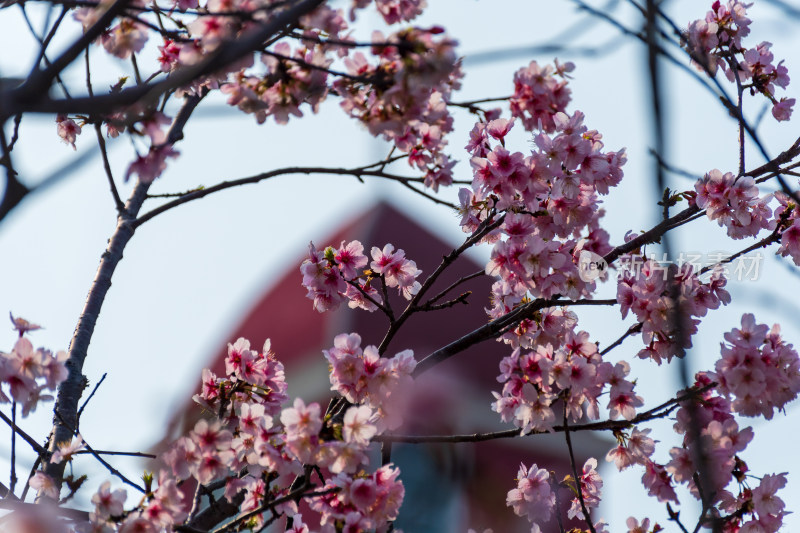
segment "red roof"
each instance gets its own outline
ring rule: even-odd
[[[389,325],[384,315],[341,307],[334,312],[320,313],[314,310],[302,286],[299,268],[302,258],[298,258],[296,267],[280,277],[224,341],[209,367],[218,375],[224,374],[224,359],[227,354],[227,344],[242,336],[258,347],[270,337],[272,349],[285,366],[290,395],[325,404],[332,393],[327,378],[327,364],[320,351],[332,346],[336,334],[357,332],[362,338],[362,346],[380,343]],[[556,471],[559,480],[570,472],[562,436],[551,435],[512,439],[474,444],[416,446],[418,450],[410,453],[431,458],[448,472],[437,471],[431,479],[434,484],[457,482],[466,502],[464,524],[474,528],[493,527],[499,532],[526,531],[531,527],[505,507],[505,493],[513,487],[519,463],[534,463]],[[496,414],[490,410],[491,391],[501,389],[496,380],[499,360],[510,352],[506,345],[489,341],[475,346],[439,365],[419,378],[412,410],[412,422],[398,433],[433,434],[470,433],[504,428]],[[381,202],[328,236],[322,236],[314,242],[318,249],[356,239],[361,241],[366,250],[389,243],[403,249],[422,271],[421,280],[436,269],[445,254],[461,243],[446,243],[390,204]],[[481,276],[461,285],[450,294],[450,299],[470,290],[469,305],[459,305],[443,310],[416,314],[407,321],[390,344],[387,354],[392,355],[400,350],[412,349],[417,360],[486,323],[490,278]],[[434,283],[429,295],[434,295],[462,277],[482,270],[484,266],[463,255]],[[602,458],[611,445],[593,436],[582,435],[575,444],[580,463],[590,455]],[[170,438],[174,438],[190,429],[199,416],[199,408],[186,404],[173,419]],[[395,294],[389,299],[396,314],[405,307],[405,300]],[[453,487],[448,485],[441,489],[452,493]],[[419,531],[416,524],[409,531]],[[562,501],[570,499],[566,492]]]

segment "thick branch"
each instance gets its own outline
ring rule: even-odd
[[[223,43],[205,59],[196,65],[184,68],[170,74],[168,78],[160,82],[138,85],[112,94],[74,98],[66,100],[55,100],[44,96],[32,102],[29,92],[28,83],[21,87],[0,95],[0,121],[21,112],[35,112],[73,114],[79,113],[94,116],[108,114],[143,100],[154,100],[167,92],[187,85],[194,81],[219,71],[247,54],[260,49],[266,40],[293,24],[322,4],[326,0],[300,0],[291,6],[276,14],[263,24],[258,25],[240,37]]]
[[[617,300],[561,300],[556,297],[552,299],[537,299],[522,305],[501,317],[476,329],[444,347],[430,354],[418,363],[413,374],[415,378],[440,363],[476,344],[497,337],[521,321],[531,317],[535,312],[549,307],[575,305],[615,305]]]
[[[60,56],[56,59],[44,70],[34,70],[24,84],[14,90],[15,99],[20,102],[34,102],[41,96],[46,93],[55,78],[91,44],[111,23],[125,8],[130,0],[116,0],[91,27]]]
[[[111,284],[111,280],[115,270],[122,258],[124,249],[134,233],[135,227],[133,223],[147,195],[150,183],[138,182],[119,217],[116,228],[102,257],[83,310],[73,335],[66,364],[68,372],[67,378],[59,387],[56,401],[54,423],[48,447],[49,452],[53,452],[57,449],[58,443],[71,441],[73,430],[78,424],[77,416],[79,399],[88,382],[81,372],[98,317]],[[176,130],[182,128],[187,118],[201,100],[202,96],[188,96],[168,133],[169,137],[180,134]],[[43,470],[60,485],[65,467],[64,463],[54,464],[48,462]]]

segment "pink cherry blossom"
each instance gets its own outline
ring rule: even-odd
[[[58,115],[56,119],[58,136],[66,143],[73,147],[74,151],[77,149],[75,143],[77,137],[81,132],[81,127],[72,119],[67,118],[65,115]]]
[[[115,489],[112,493],[110,482],[106,481],[99,488],[97,492],[93,495],[91,500],[95,507],[93,514],[95,520],[100,519],[106,519],[112,516],[119,516],[123,514],[123,505],[127,497],[127,493],[125,489]]]
[[[782,97],[779,101],[775,103],[771,111],[774,118],[778,121],[786,121],[790,120],[796,100],[795,98],[790,98]]]
[[[69,443],[61,443],[51,457],[50,462],[56,464],[65,461],[69,462],[73,459],[73,455],[85,447],[82,437],[79,435]]]
[[[403,296],[409,300],[420,290],[421,284],[415,279],[423,272],[416,267],[416,262],[406,259],[405,252],[401,249],[395,252],[393,244],[386,244],[382,250],[377,247],[373,247],[371,253],[373,260],[370,265],[373,271],[382,275],[387,287],[396,287]]]
[[[549,521],[555,507],[555,494],[550,487],[550,475],[546,469],[539,469],[535,463],[529,469],[522,463],[517,476],[518,486],[507,493],[507,506],[513,507],[514,512],[519,516],[525,516],[533,525],[532,531],[538,532],[540,525]]]
[[[59,496],[59,489],[52,478],[41,471],[37,471],[30,479],[28,482],[31,488],[35,489],[38,493],[54,500],[58,500]]]
[[[348,409],[344,416],[343,427],[343,437],[346,442],[356,442],[363,445],[367,445],[372,437],[377,433],[377,428],[369,422],[373,414],[371,409],[367,406],[354,407]]]
[[[715,366],[714,379],[719,382],[719,391],[732,400],[732,409],[746,416],[762,415],[768,419],[772,418],[775,410],[781,410],[786,403],[795,399],[800,391],[800,358],[791,345],[783,342],[777,324],[769,333],[766,325],[756,324],[754,316],[748,313],[742,316],[742,328],[733,330],[724,336],[730,344],[722,346],[722,356]]]
[[[179,153],[172,148],[172,145],[165,145],[158,148],[151,148],[149,152],[144,156],[138,156],[136,160],[129,166],[125,176],[126,181],[133,175],[137,175],[139,180],[144,183],[151,182],[160,176],[166,168],[166,159],[178,157]]]

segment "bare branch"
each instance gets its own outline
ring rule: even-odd
[[[46,455],[48,451],[27,433],[16,425],[17,424],[0,410],[0,418],[11,428],[13,432],[17,434],[25,440],[33,449],[38,455]]]
[[[558,425],[549,430],[534,430],[528,433],[522,434],[519,428],[494,432],[453,435],[400,435],[396,434],[375,436],[373,441],[382,442],[399,442],[411,444],[436,443],[480,442],[505,438],[526,437],[550,433],[557,433],[565,431],[564,425]],[[694,389],[670,399],[655,407],[636,416],[630,420],[610,420],[573,425],[569,426],[569,431],[573,432],[582,431],[616,431],[628,429],[640,423],[669,416],[677,408],[679,403],[689,400],[717,385],[713,383],[698,389]]]
[[[211,194],[231,188],[249,184],[253,184],[279,176],[293,174],[322,174],[358,176],[373,176],[392,180],[404,183],[410,181],[421,181],[421,178],[410,178],[374,170],[367,170],[365,166],[352,169],[317,167],[286,167],[244,178],[222,182],[214,186],[190,191],[176,199],[160,206],[140,216],[134,223],[134,227],[138,227],[156,216],[185,203],[203,198]]]
[[[136,185],[118,219],[116,228],[103,255],[69,348],[69,356],[66,364],[68,371],[67,379],[59,386],[56,400],[54,426],[51,434],[48,448],[50,452],[54,452],[60,442],[69,441],[77,424],[78,403],[86,384],[82,370],[97,320],[107,293],[111,285],[111,279],[127,245],[134,233],[135,228],[133,223],[146,197],[150,184],[139,181]],[[183,125],[203,96],[188,96],[168,133],[168,138],[181,134]],[[62,462],[58,464],[47,463],[43,470],[60,486],[65,466]]]

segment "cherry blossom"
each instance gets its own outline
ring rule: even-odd
[[[367,346],[362,351],[360,335],[354,333],[335,336],[333,347],[323,352],[331,367],[330,379],[331,389],[337,391],[353,404],[365,403],[360,411],[353,411],[351,415],[353,423],[363,424],[372,415],[368,415],[370,407],[377,410],[375,423],[378,432],[398,427],[402,421],[402,414],[412,381],[411,375],[416,366],[412,351],[408,350],[397,353],[393,358],[381,357],[374,346]],[[354,426],[349,432],[355,431],[356,438],[363,440],[365,435],[372,431],[368,425],[363,428]]]
[[[58,115],[56,119],[58,136],[66,143],[72,146],[73,150],[77,150],[75,143],[77,137],[81,132],[81,127],[72,119],[70,119],[63,115]]]
[[[37,471],[29,480],[28,483],[31,488],[35,489],[38,493],[54,500],[58,500],[59,496],[59,489],[51,477],[41,471]]]
[[[22,416],[27,417],[42,402],[52,400],[52,396],[45,393],[45,391],[55,391],[60,383],[67,378],[67,370],[65,364],[68,355],[62,351],[55,354],[44,348],[34,349],[32,344],[28,338],[22,335],[22,329],[32,329],[13,321],[15,329],[20,328],[21,334],[10,353],[0,352],[0,385],[8,385],[9,398],[0,387],[0,403],[14,401],[22,404]]]
[[[526,130],[540,129],[546,132],[551,132],[556,128],[552,116],[557,112],[563,112],[571,98],[571,92],[567,87],[566,72],[572,71],[575,65],[568,63],[559,68],[548,65],[541,68],[536,61],[532,61],[528,66],[517,71],[514,76],[514,94],[510,100],[510,104],[512,116],[520,118]]]
[[[115,489],[112,493],[110,481],[103,482],[97,492],[93,495],[91,500],[95,507],[91,517],[93,522],[110,518],[110,517],[123,515],[123,506],[128,494],[125,489]]]
[[[165,145],[157,148],[151,148],[149,152],[143,156],[138,156],[136,160],[130,164],[124,178],[127,180],[133,175],[137,175],[140,182],[147,183],[151,182],[157,178],[163,173],[167,166],[166,161],[167,158],[176,158],[180,153],[173,149],[171,145]]]
[[[518,483],[517,488],[510,490],[507,495],[507,505],[511,507],[518,516],[525,516],[532,524],[532,533],[539,533],[541,524],[548,522],[555,508],[555,495],[550,485],[550,474],[544,469],[540,469],[535,463],[529,468],[521,464],[517,477]]]
[[[349,408],[345,414],[343,425],[343,437],[346,442],[357,442],[364,445],[368,444],[370,440],[377,432],[377,428],[369,422],[373,414],[371,409],[367,406],[362,406]]]
[[[713,169],[694,185],[697,192],[696,203],[697,207],[704,209],[711,220],[716,220],[720,226],[725,226],[729,237],[736,239],[755,236],[761,229],[774,229],[775,221],[770,219],[771,209],[766,205],[771,198],[771,194],[760,198],[758,189],[753,179],[747,176],[741,176],[737,178],[731,173],[722,174],[719,170]]]
[[[584,465],[578,481],[578,485],[582,498],[587,510],[591,510],[599,505],[601,498],[600,498],[603,482],[596,470],[597,464],[597,460],[593,458],[589,458]],[[583,520],[587,519],[585,518],[580,500],[577,497],[572,499],[571,505],[568,511],[568,517],[573,518],[577,517]]]
[[[382,275],[387,286],[398,290],[409,301],[419,290],[422,285],[415,279],[421,274],[421,270],[417,269],[414,261],[408,260],[405,256],[405,252],[401,249],[395,252],[393,244],[386,244],[382,250],[376,247],[372,247],[371,254],[373,261],[369,264],[373,271]]]
[[[335,520],[343,520],[351,523],[352,531],[371,530],[384,531],[388,522],[396,518],[404,497],[405,489],[399,478],[399,470],[390,463],[376,470],[372,475],[355,479],[345,474],[338,474],[324,486],[328,489],[340,489],[339,491],[316,497],[311,502],[311,508],[322,515],[321,524],[324,525]]]
[[[719,383],[718,390],[727,397],[732,399],[732,409],[746,416],[763,416],[767,419],[772,419],[775,411],[783,409],[784,405],[796,398],[800,390],[800,359],[791,344],[786,343],[781,339],[779,326],[775,325],[770,331],[765,324],[756,324],[754,315],[748,313],[742,316],[742,327],[725,334],[725,339],[729,344],[722,344],[722,356],[715,366],[715,372],[709,376]]]
[[[712,8],[703,19],[690,23],[685,38],[685,43],[694,63],[702,70],[707,70],[714,74],[718,68],[722,70],[728,79],[750,89],[751,94],[760,93],[773,103],[772,114],[777,121],[789,120],[795,100],[782,97],[779,101],[775,96],[775,86],[785,89],[789,82],[788,71],[781,60],[776,66],[771,50],[772,44],[768,42],[762,42],[755,46],[748,48],[743,43],[743,38],[749,35],[751,21],[747,16],[747,9],[753,4],[747,4],[739,0],[729,0],[726,4],[718,0],[712,4]]]
[[[71,461],[75,453],[81,450],[85,447],[82,437],[79,435],[69,443],[62,443],[50,458],[51,463],[58,463],[64,461]]]

